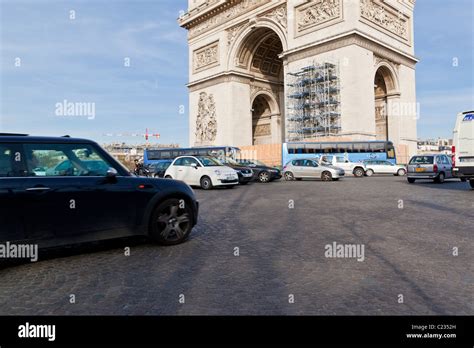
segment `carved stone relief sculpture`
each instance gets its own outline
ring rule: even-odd
[[[199,96],[198,107],[198,113],[196,121],[196,132],[195,130],[196,141],[201,143],[206,142],[211,142],[215,140],[217,131],[216,109],[213,95],[205,92],[201,92]]]

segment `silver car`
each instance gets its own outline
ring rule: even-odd
[[[300,180],[304,178],[319,178],[324,181],[338,180],[339,178],[344,176],[344,169],[340,168],[330,165],[319,164],[317,158],[309,158],[307,159],[296,159],[289,162],[284,166],[282,171],[284,176],[285,180],[289,181],[296,180]]]
[[[430,179],[441,184],[447,178],[452,178],[452,162],[448,155],[442,154],[433,154],[431,155],[416,155],[411,158],[408,166],[407,179],[409,183],[413,183],[419,179]]]

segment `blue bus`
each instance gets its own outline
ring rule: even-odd
[[[143,163],[145,165],[147,165],[159,162],[160,160],[173,159],[179,156],[189,155],[200,156],[212,156],[224,160],[227,158],[231,158],[235,160],[239,157],[240,149],[236,147],[228,146],[211,146],[209,147],[202,147],[180,148],[147,149],[144,150]]]
[[[318,157],[325,155],[342,155],[352,162],[361,162],[368,159],[387,160],[396,164],[396,160],[395,149],[393,143],[389,141],[355,141],[351,142],[345,141],[339,142],[291,142],[282,144],[282,166],[289,162],[288,161],[299,158]]]

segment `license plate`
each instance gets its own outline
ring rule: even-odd
[[[427,170],[424,168],[416,168],[415,171],[418,172],[424,172]]]
[[[227,179],[230,180],[234,178],[232,175],[227,175]]]

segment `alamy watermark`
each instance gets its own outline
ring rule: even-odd
[[[342,244],[335,242],[331,244],[325,244],[325,258],[356,258],[358,262],[363,262],[365,259],[365,248],[364,244]]]
[[[13,259],[15,258],[30,259],[32,263],[38,261],[38,244],[19,244],[11,243],[7,241],[6,243],[0,245],[0,259]]]
[[[71,102],[65,99],[63,101],[55,104],[55,116],[69,116],[82,117],[86,117],[91,120],[95,119],[96,109],[95,102]]]

